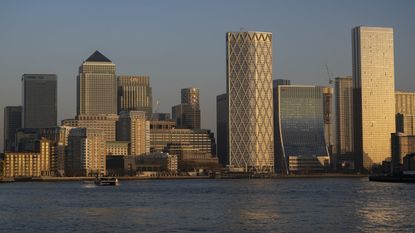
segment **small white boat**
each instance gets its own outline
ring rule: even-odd
[[[95,180],[95,184],[99,186],[114,186],[118,185],[118,179],[115,177],[97,177]]]

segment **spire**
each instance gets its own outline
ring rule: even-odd
[[[86,59],[86,61],[97,62],[113,62],[110,60],[97,50],[93,53],[93,54]]]

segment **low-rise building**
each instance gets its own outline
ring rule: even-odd
[[[327,171],[330,167],[330,158],[327,154],[323,156],[289,156],[289,172],[292,173],[304,173],[304,174],[316,172],[323,172]]]

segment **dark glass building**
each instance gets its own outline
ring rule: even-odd
[[[22,77],[22,95],[23,119],[22,123],[24,128],[42,128],[55,127],[57,124],[57,76],[54,74],[24,74]]]
[[[23,127],[21,127],[22,121],[22,107],[20,106],[6,106],[4,109],[4,152],[12,152],[16,151],[15,137],[17,128],[18,129]]]

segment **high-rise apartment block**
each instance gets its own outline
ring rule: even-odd
[[[372,166],[376,164],[380,164],[387,158],[391,156],[391,133],[395,133],[395,113],[394,56],[393,28],[386,28],[359,26],[352,29],[353,81],[354,94],[353,98],[354,128],[354,150],[358,167],[367,170],[371,170]]]
[[[145,154],[150,152],[150,122],[146,120],[145,112],[141,111],[121,111],[120,114],[119,120],[117,123],[117,141],[130,141],[130,151],[131,155],[140,155]]]
[[[22,107],[20,106],[6,106],[4,109],[4,152],[12,152],[16,151],[15,137],[17,129],[22,128]]]
[[[273,117],[272,69],[272,33],[266,32],[244,32],[228,32],[226,36],[227,83],[228,117],[228,149],[229,163],[230,167],[236,171],[252,172],[259,173],[274,173]]]
[[[132,76],[122,75],[117,77],[118,89],[118,112],[125,111],[144,111],[146,114],[146,119],[150,119],[152,115],[152,89],[150,85],[150,80],[149,76]]]
[[[335,131],[336,139],[335,147],[336,149],[335,153],[337,158],[337,163],[343,167],[354,168],[353,141],[353,92],[352,79],[351,75],[346,77],[339,77],[335,78],[334,84],[335,104],[335,119],[336,127]]]
[[[22,126],[25,128],[40,128],[55,127],[57,124],[57,76],[54,74],[24,74],[22,77],[22,104],[23,110],[22,121],[23,119]]]
[[[109,114],[117,114],[117,81],[115,73],[116,67],[114,63],[98,51],[95,51],[92,55],[85,60],[79,68],[79,74],[77,77],[77,115],[86,115]]]
[[[96,129],[76,128],[71,130],[68,139],[68,144],[67,155],[65,159],[65,174],[68,176],[93,176],[105,174],[106,170],[106,144],[104,130]]]
[[[172,117],[176,124],[176,128],[201,129],[201,117],[199,101],[199,89],[192,87],[190,88],[185,88],[181,90],[181,104],[172,107]]]

